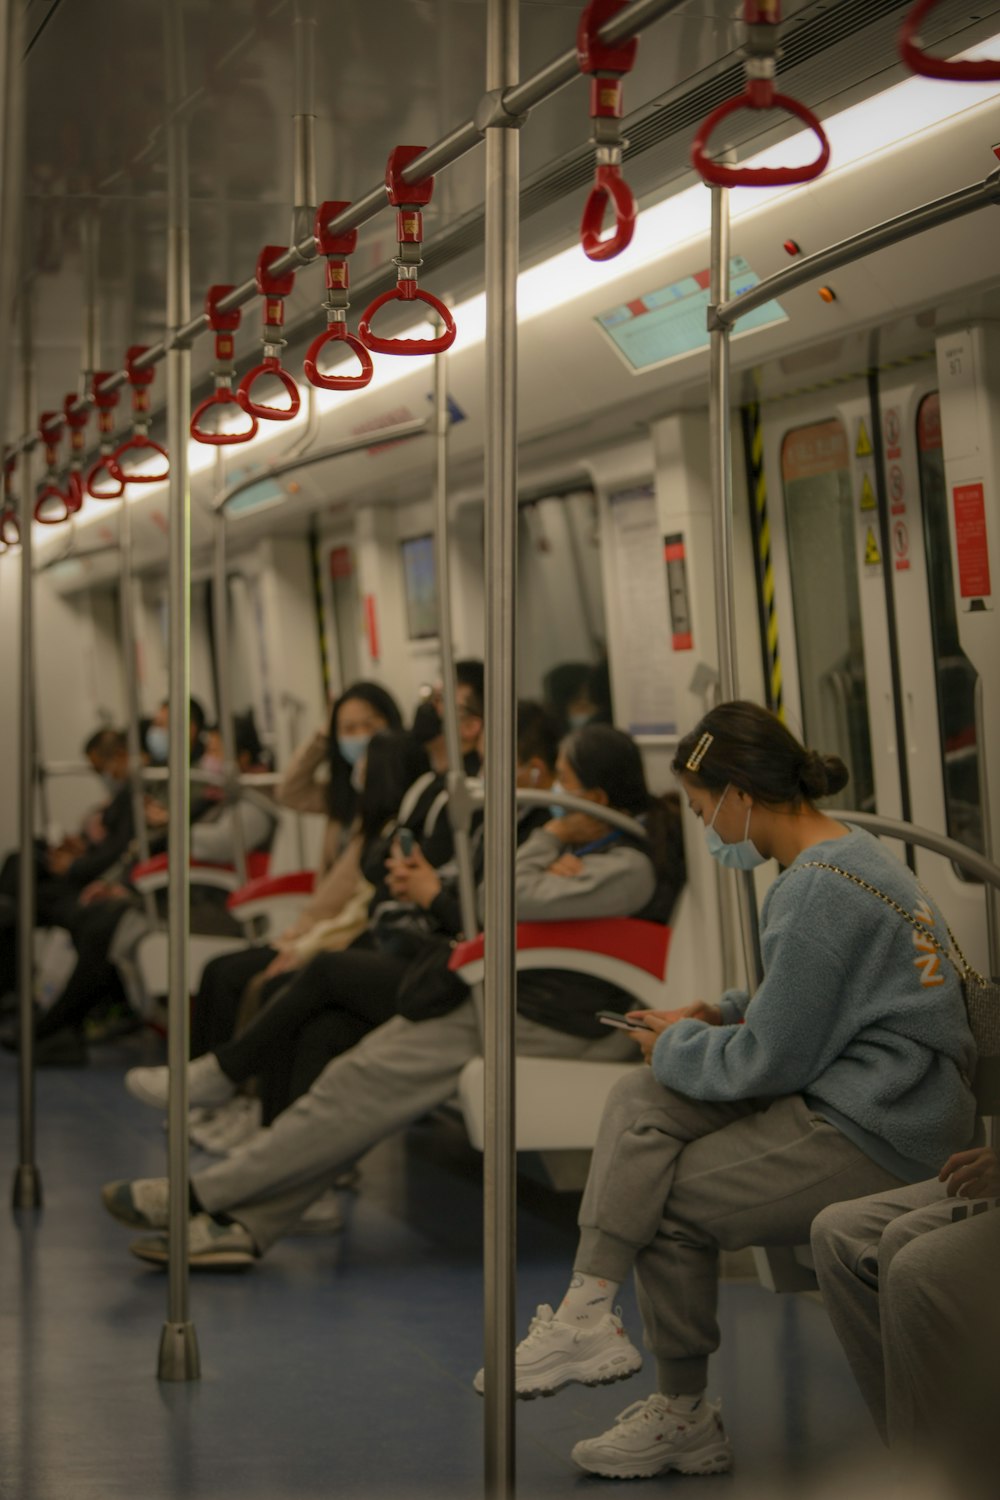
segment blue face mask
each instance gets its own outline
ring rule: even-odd
[[[151,725],[148,729],[146,735],[146,747],[151,758],[154,763],[160,765],[166,764],[169,756],[169,733],[166,727]]]
[[[338,736],[337,741],[338,750],[343,759],[349,763],[353,768],[366,753],[371,736],[360,735],[347,737]]]
[[[714,827],[715,821],[729,788],[728,783],[716,807],[711,821],[705,830],[706,843],[710,854],[722,865],[727,868],[742,870],[751,870],[765,862],[766,856],[762,855],[748,835],[752,806],[748,807],[744,838],[740,842],[726,843]]]
[[[576,731],[583,728],[591,722],[591,713],[568,713],[568,724],[571,731]]]
[[[549,807],[550,817],[556,821],[568,816],[570,809],[564,808],[556,803],[552,803]],[[551,794],[556,794],[564,790],[558,780],[554,781],[549,789]]]

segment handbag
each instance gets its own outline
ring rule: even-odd
[[[397,989],[396,1000],[398,1014],[413,1022],[432,1019],[449,1013],[470,996],[468,984],[449,968],[449,962],[455,943],[443,932],[426,936],[420,949],[407,965]]]
[[[945,949],[925,923],[921,922],[896,901],[862,878],[835,865],[820,861],[806,861],[794,868],[820,868],[830,870],[870,893],[892,909],[925,937],[935,950],[951,962],[959,977],[969,1024],[978,1053],[977,1065],[971,1084],[980,1115],[1000,1115],[1000,981],[983,977],[968,963],[949,926],[945,923],[951,948]]]

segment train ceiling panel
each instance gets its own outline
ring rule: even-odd
[[[192,307],[197,310],[210,283],[243,281],[263,244],[289,242],[292,210],[293,113],[304,108],[316,114],[317,195],[351,200],[380,181],[389,149],[401,142],[429,144],[472,115],[482,91],[485,63],[485,0],[184,0],[185,111],[189,143]],[[126,345],[153,342],[163,334],[166,206],[164,0],[30,0],[27,10],[27,266],[34,287],[37,406],[55,405],[77,384],[82,363],[86,244],[96,242],[99,365],[120,367]],[[629,181],[650,202],[691,177],[687,157],[695,127],[710,109],[740,88],[741,5],[691,0],[644,34],[626,92]],[[786,0],[782,79],[818,112],[881,87],[900,71],[894,47],[904,0]],[[594,167],[583,84],[569,87],[538,108],[522,133],[523,259],[529,263],[575,237],[581,199]],[[426,266],[436,291],[466,294],[482,279],[482,154],[474,153],[439,176],[434,198],[425,212]],[[572,43],[580,5],[559,0],[522,0],[521,69],[526,77]],[[927,29],[927,42],[969,44],[997,29],[1000,3],[969,6],[946,0]],[[391,214],[363,228],[352,270],[358,294],[383,287],[395,247]],[[295,343],[318,326],[323,278],[311,270],[300,276],[286,316]],[[244,362],[257,341],[258,313],[250,307],[236,346]],[[213,351],[203,338],[192,355],[196,387],[206,380]],[[780,133],[768,118],[750,120],[755,133],[770,125],[769,141]]]

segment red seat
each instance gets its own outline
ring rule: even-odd
[[[142,893],[166,888],[169,877],[169,854],[164,852],[134,866],[131,872],[131,883]],[[192,859],[189,863],[192,882],[209,885],[224,889],[235,890],[238,878],[235,866],[231,864],[202,861]],[[247,875],[252,879],[266,876],[270,861],[270,853],[260,850],[247,853]]]
[[[654,1007],[662,1003],[671,932],[671,927],[630,917],[554,922],[525,922],[516,924],[516,969],[537,968],[569,969],[588,973],[617,985],[643,1005]],[[484,941],[483,935],[456,945],[448,965],[471,984],[481,981],[484,965]]]

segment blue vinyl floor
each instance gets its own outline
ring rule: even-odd
[[[97,1051],[89,1069],[44,1071],[38,1077],[38,1153],[46,1203],[39,1215],[7,1214],[0,1255],[0,1498],[7,1500],[369,1500],[482,1496],[482,1405],[469,1383],[481,1360],[481,1198],[477,1161],[448,1124],[425,1122],[366,1157],[359,1194],[346,1196],[348,1227],[335,1237],[284,1241],[250,1272],[192,1278],[192,1311],[202,1356],[202,1379],[188,1385],[161,1385],[155,1376],[158,1341],[166,1310],[166,1278],[127,1254],[128,1235],[99,1206],[98,1187],[108,1177],[158,1175],[165,1171],[165,1139],[160,1119],[124,1094],[120,1073],[150,1042]],[[722,1350],[714,1362],[711,1392],[719,1396],[738,1460],[733,1476],[694,1479],[670,1475],[638,1484],[639,1492],[711,1500],[802,1494],[870,1441],[868,1420],[820,1304],[812,1298],[772,1296],[751,1282],[730,1282],[721,1289]],[[592,1390],[577,1387],[518,1407],[518,1495],[533,1500],[597,1496],[610,1484],[577,1472],[568,1456],[574,1441],[604,1429],[619,1411],[654,1388],[645,1372],[626,1384]],[[525,1182],[519,1218],[519,1305],[522,1330],[537,1303],[560,1299],[575,1245],[573,1200]],[[16,1071],[13,1058],[0,1057],[0,1161],[7,1195],[16,1163]],[[627,1325],[639,1344],[640,1328],[630,1287],[622,1295]]]

